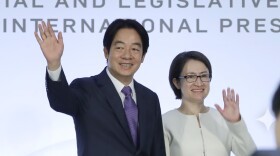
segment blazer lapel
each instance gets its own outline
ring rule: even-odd
[[[116,117],[120,123],[120,124],[124,130],[128,137],[131,141],[133,145],[133,143],[129,128],[127,122],[126,116],[124,111],[121,99],[114,86],[112,82],[106,72],[106,68],[98,75],[97,82],[101,91],[107,100],[116,116]]]

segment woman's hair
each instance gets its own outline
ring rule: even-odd
[[[176,88],[176,87],[173,83],[173,78],[174,78],[178,79],[183,69],[185,64],[190,60],[195,60],[200,61],[205,64],[209,71],[209,76],[211,80],[212,76],[212,71],[211,64],[207,57],[202,53],[197,51],[185,51],[180,53],[173,59],[173,60],[170,67],[169,74],[169,82],[172,89],[176,97],[176,99],[181,99],[182,97],[181,90]]]

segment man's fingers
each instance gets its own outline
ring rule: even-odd
[[[48,21],[48,29],[50,33],[50,35],[55,37],[55,34],[52,27],[50,23],[50,21]]]
[[[44,31],[41,24],[39,24],[39,29],[40,35],[43,41],[44,40],[46,39],[46,34],[45,36]]]
[[[43,30],[46,37],[50,37],[52,35],[50,35],[48,27],[50,26],[47,26],[45,22],[43,21],[42,20]]]
[[[63,40],[62,33],[60,31],[58,34],[58,42],[62,44],[63,44]]]
[[[37,32],[34,32],[35,37],[38,43],[41,44],[42,42],[42,41]]]
[[[39,30],[42,41],[41,42],[45,40],[49,37],[50,37],[54,36],[55,38],[55,34],[51,25],[49,21],[48,22],[46,26],[46,24],[43,20],[41,25],[40,23],[39,26]]]

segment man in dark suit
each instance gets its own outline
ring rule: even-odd
[[[117,19],[109,25],[105,33],[103,41],[104,50],[104,55],[107,60],[107,65],[101,73],[91,77],[75,79],[69,86],[61,65],[61,58],[64,46],[63,40],[61,31],[56,37],[51,25],[43,22],[39,25],[40,37],[35,31],[35,36],[47,61],[46,85],[49,102],[51,107],[55,110],[72,116],[74,120],[77,141],[78,155],[81,156],[165,156],[165,151],[162,124],[161,113],[159,101],[157,94],[142,85],[133,79],[133,76],[144,60],[149,44],[149,40],[148,33],[141,24],[134,20],[128,19]],[[132,92],[126,93],[125,89]]]
[[[272,108],[274,115],[276,118],[275,128],[275,132],[277,147],[279,149],[275,150],[260,150],[255,152],[252,156],[280,156],[280,85],[279,85],[274,95],[272,102]]]

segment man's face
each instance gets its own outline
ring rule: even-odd
[[[108,61],[108,68],[111,74],[117,79],[121,82],[126,85],[130,83],[132,81],[134,73],[137,71],[144,59],[143,51],[143,47],[140,36],[139,35],[134,29],[127,28],[123,28],[118,31],[115,36],[113,40],[110,49],[110,53],[105,47],[104,50],[104,54],[106,58]]]

